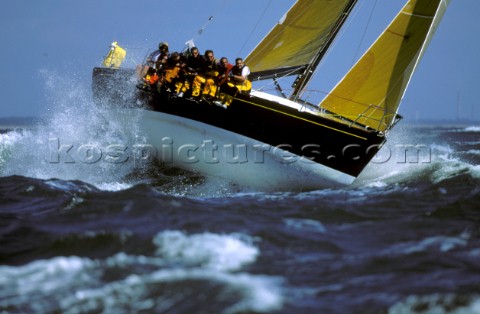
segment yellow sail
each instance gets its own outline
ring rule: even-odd
[[[410,0],[404,7],[378,39],[321,103],[321,107],[336,114],[383,132],[387,130],[394,121],[401,100],[416,66],[431,38],[450,0]]]
[[[102,63],[102,65],[106,67],[119,68],[124,59],[126,55],[126,50],[119,46],[117,42],[113,42],[109,51],[104,59]]]
[[[338,21],[344,18],[347,13],[356,1],[348,0],[298,0],[259,44],[254,49],[246,58],[245,62],[250,68],[254,72],[266,71],[278,69],[297,69],[305,66],[311,63],[314,58],[330,39],[335,29],[341,26]]]

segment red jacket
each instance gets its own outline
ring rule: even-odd
[[[218,68],[219,70],[219,74],[217,77],[220,85],[226,82],[228,78],[230,72],[233,67],[233,65],[229,63],[225,64],[227,65],[220,64]]]

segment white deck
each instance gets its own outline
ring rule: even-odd
[[[306,106],[282,97],[277,96],[256,90],[252,90],[250,95],[256,97],[268,100],[297,110],[301,112],[308,112],[313,114],[317,114],[320,112],[311,110]]]

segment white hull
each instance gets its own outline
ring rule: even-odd
[[[165,163],[209,177],[217,177],[225,179],[231,183],[261,191],[276,191],[309,190],[348,185],[354,181],[354,177],[294,155],[282,149],[259,142],[247,137],[199,122],[164,113],[138,109],[116,109],[112,114],[119,115],[116,121],[129,121],[134,117],[138,119],[138,132],[146,137],[145,157],[154,154],[156,158]]]

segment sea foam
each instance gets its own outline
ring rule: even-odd
[[[146,137],[138,131],[138,116],[133,112],[127,119],[121,120],[116,119],[108,109],[95,105],[92,99],[91,88],[91,81],[84,82],[75,76],[68,73],[57,73],[44,70],[42,76],[45,82],[49,105],[47,112],[40,123],[30,130],[26,131],[16,131],[1,135],[0,144],[2,151],[0,158],[1,171],[3,176],[18,175],[41,179],[57,178],[64,180],[81,180],[101,188],[116,190],[131,187],[123,180],[125,176],[137,169],[146,167],[147,163],[132,148],[146,143]]]
[[[75,313],[91,312],[124,313],[144,311],[161,312],[179,308],[187,313],[204,306],[206,312],[211,305],[213,312],[223,313],[264,312],[281,309],[283,302],[281,287],[283,281],[277,277],[237,272],[244,266],[255,261],[260,251],[251,243],[252,239],[244,234],[224,235],[209,233],[188,235],[179,231],[163,231],[152,239],[158,248],[156,256],[131,255],[124,253],[118,253],[105,259],[95,259],[76,257],[58,257],[36,261],[20,266],[0,266],[0,308],[8,308],[14,311],[41,313],[50,312]]]
[[[165,231],[160,233],[155,237],[154,242],[158,248],[156,253],[164,259],[177,264],[187,266],[199,266],[222,271],[229,271],[238,270],[244,265],[254,262],[259,254],[259,249],[252,245],[252,238],[245,235],[233,234],[235,235],[223,235],[208,233],[189,235],[179,231]]]

